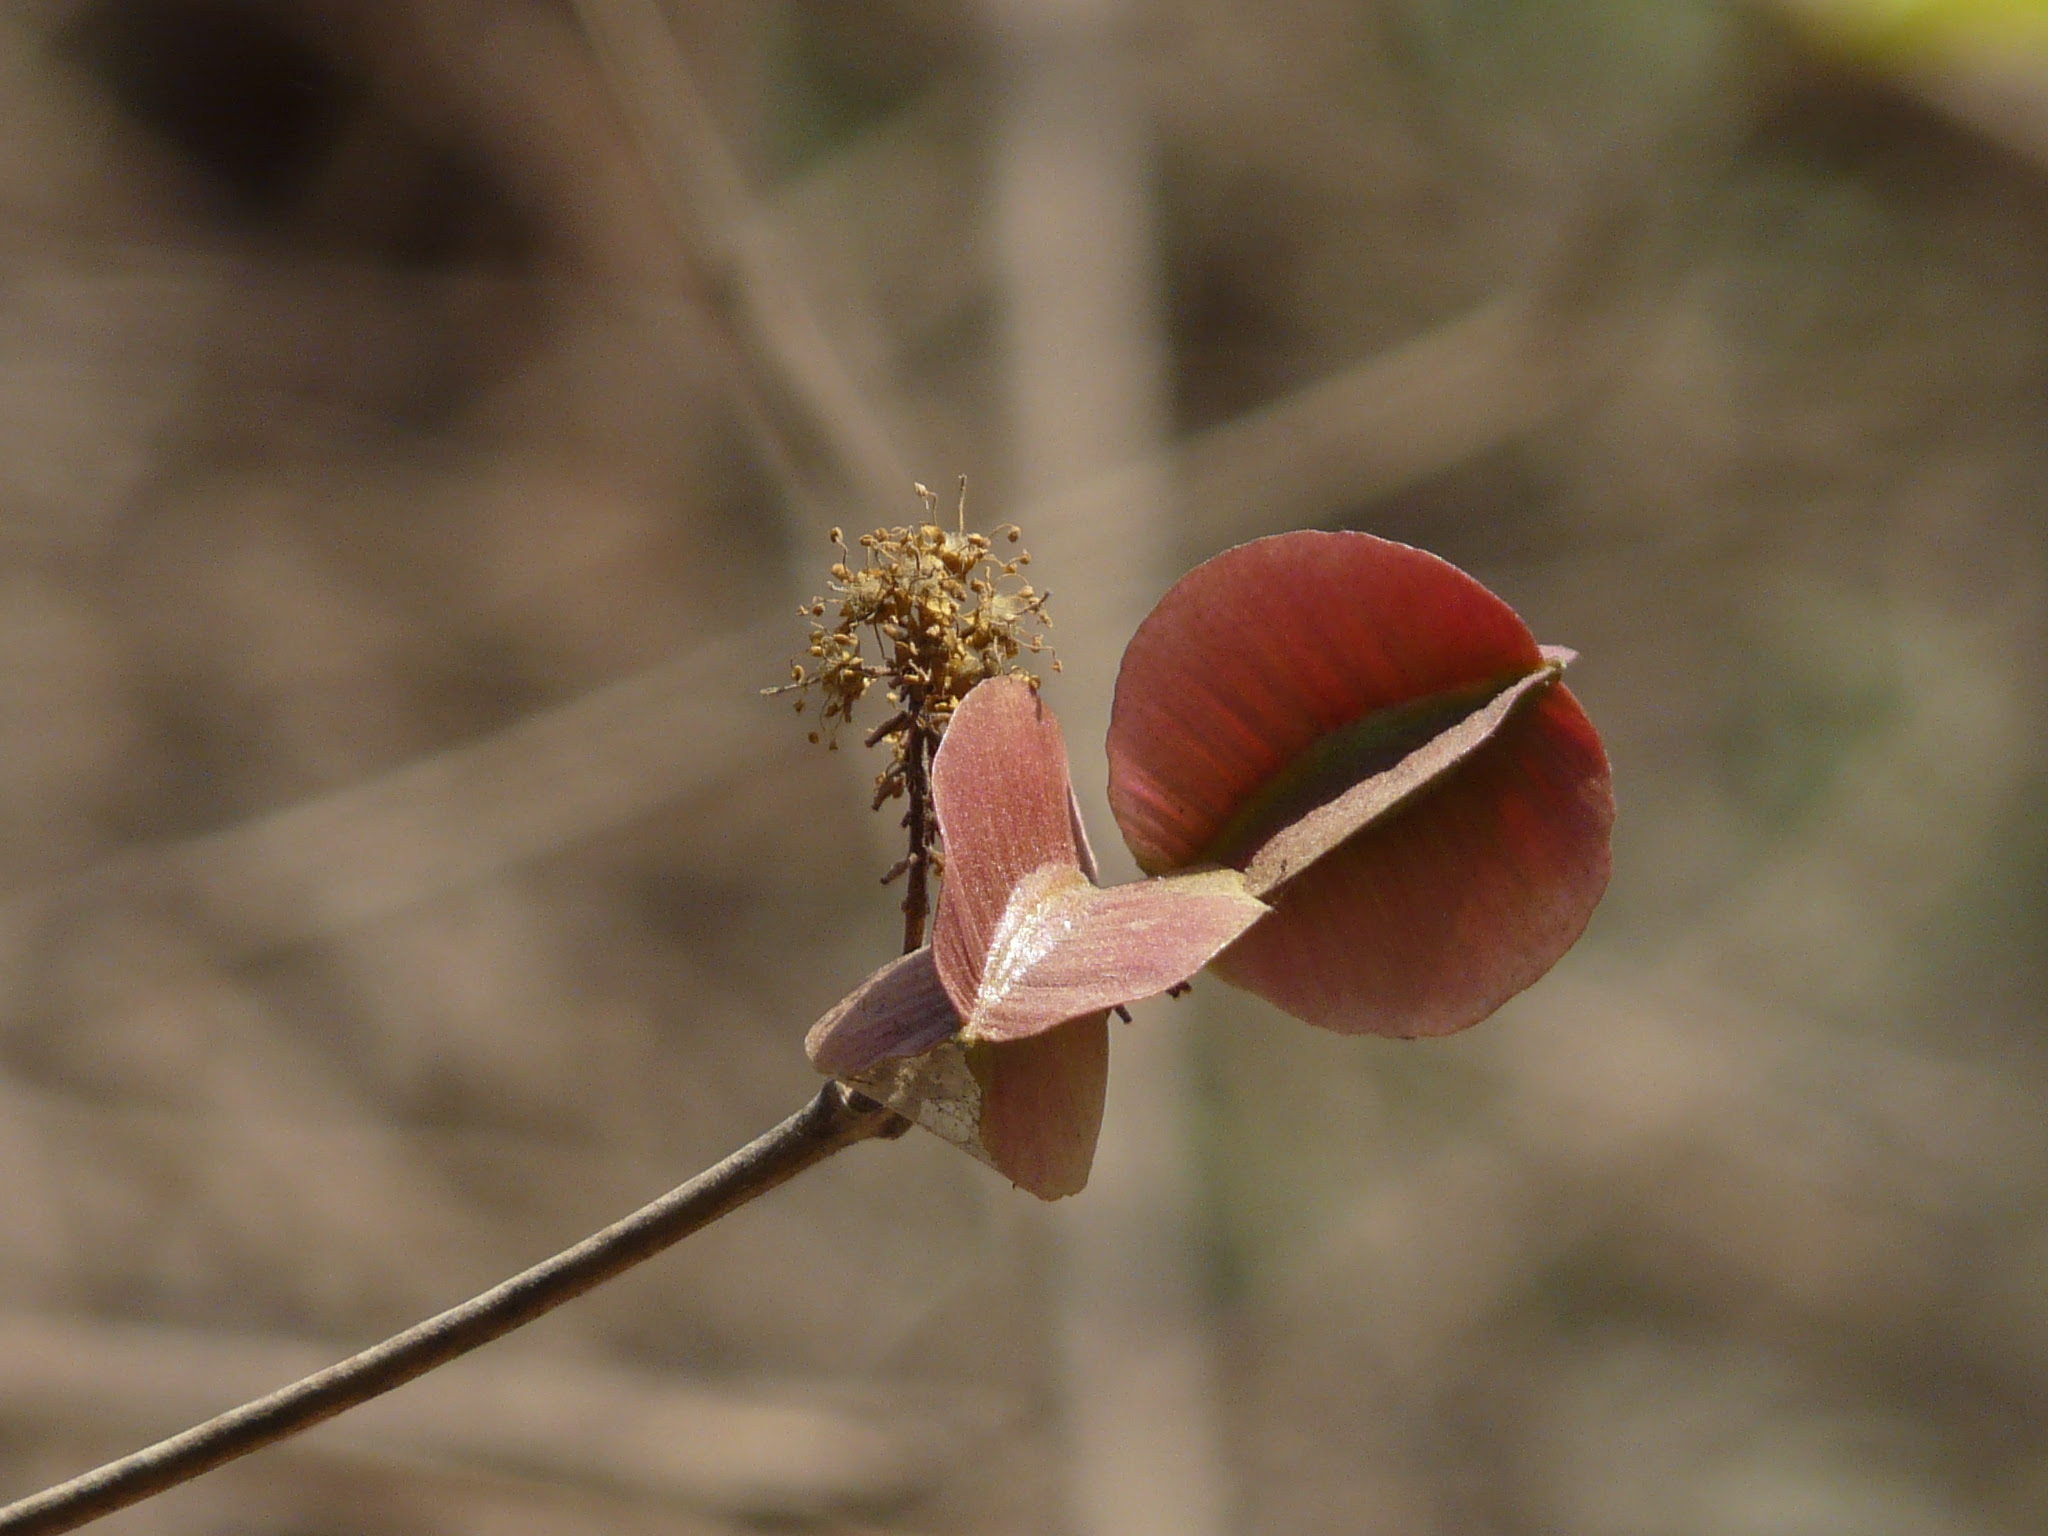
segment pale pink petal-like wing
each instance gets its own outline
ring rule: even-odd
[[[1517,711],[1527,707],[1534,697],[1555,684],[1563,663],[1546,662],[1544,668],[1507,687],[1478,709],[1426,739],[1390,767],[1359,780],[1333,800],[1316,799],[1313,809],[1284,825],[1258,845],[1244,865],[1248,889],[1263,897],[1369,826],[1396,811],[1491,742]]]
[[[1066,1022],[1050,1031],[1019,1040],[969,1047],[969,1060],[982,1089],[980,1141],[989,1163],[1020,1187],[1042,1199],[1051,1200],[1079,1192],[1087,1182],[1101,1124],[1107,1086],[1109,1046],[1106,1013],[1098,1012]]]
[[[1345,842],[1270,893],[1274,911],[1215,961],[1216,972],[1308,1022],[1342,1032],[1403,1036],[1441,1035],[1476,1023],[1543,974],[1581,934],[1608,881],[1613,804],[1608,766],[1596,732],[1569,690],[1560,684],[1543,690],[1512,715],[1486,745],[1362,835]]]
[[[1211,870],[1146,880],[1106,889],[1095,887],[1072,866],[1047,865],[1018,882],[992,936],[979,985],[962,1017],[967,1040],[1013,1041],[1040,1034],[1076,1017],[1155,995],[1188,978],[1266,913],[1267,908],[1246,891],[1244,877],[1234,870]]]
[[[1111,808],[1140,866],[1154,873],[1213,858],[1211,846],[1258,792],[1325,737],[1381,711],[1442,695],[1470,695],[1465,710],[1544,663],[1532,636],[1509,607],[1472,578],[1431,554],[1363,533],[1303,531],[1258,540],[1227,551],[1192,571],[1171,589],[1135,634],[1120,669],[1108,742]]]
[[[940,982],[929,945],[882,966],[814,1025],[806,1037],[805,1048],[814,1068],[832,1077],[861,1073],[880,1061],[918,1055],[957,1032],[961,1023]]]
[[[933,944],[941,980],[956,1007],[965,1011],[978,991],[989,946],[1017,883],[1047,865],[1079,870],[1066,751],[1058,723],[1027,678],[1009,676],[979,683],[955,709],[932,767],[934,804],[944,844],[945,874],[934,924]]]

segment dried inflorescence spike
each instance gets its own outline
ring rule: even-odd
[[[889,762],[876,779],[874,807],[905,797],[908,852],[883,881],[910,876],[904,903],[906,950],[921,943],[928,904],[926,877],[938,868],[938,829],[927,788],[932,757],[955,708],[979,682],[1028,672],[1019,659],[1046,653],[1047,598],[1022,578],[1030,557],[1014,524],[996,529],[995,536],[966,530],[965,477],[961,478],[956,530],[948,531],[935,521],[936,496],[917,485],[927,520],[911,526],[878,529],[857,539],[858,555],[837,527],[829,535],[840,556],[830,569],[830,597],[814,599],[800,611],[812,622],[806,657],[793,664],[791,681],[766,693],[795,692],[798,712],[814,690],[822,698],[821,719],[809,738],[836,748],[838,732],[876,683],[882,683],[891,713],[864,738],[867,745],[888,745]],[[1013,548],[997,554],[997,538]]]
[[[878,781],[877,804],[904,794],[910,757],[920,733],[936,741],[959,701],[980,681],[1026,671],[1019,658],[1045,653],[1046,601],[1021,575],[1031,558],[1021,547],[998,555],[995,537],[966,529],[964,478],[956,530],[946,530],[933,519],[937,498],[923,486],[916,486],[928,519],[917,525],[877,529],[848,546],[840,528],[830,532],[840,557],[830,569],[830,597],[815,599],[800,611],[813,622],[806,657],[794,663],[791,681],[767,693],[797,692],[800,712],[812,690],[822,697],[821,720],[811,737],[836,747],[837,732],[877,682],[884,684],[891,715],[867,740],[890,745],[893,759]],[[1005,543],[1019,546],[1020,532],[1012,525],[994,531]]]

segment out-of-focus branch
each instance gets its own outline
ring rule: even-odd
[[[1184,538],[1197,551],[1283,527],[1319,524],[1538,429],[1599,383],[1618,353],[1599,313],[1568,324],[1550,296],[1534,291],[1511,294],[1254,411],[1186,439],[1157,458],[1126,463],[1047,496],[1016,514],[1026,526],[1070,525],[1106,540],[1115,536],[1117,509],[1170,474],[1184,512]]]
[[[69,890],[17,897],[0,908],[0,930],[23,934],[38,911],[64,899],[131,890],[172,891],[220,926],[225,944],[261,948],[331,934],[466,885],[628,821],[705,784],[767,750],[772,712],[763,708],[755,685],[788,642],[791,625],[776,619],[718,639],[470,744],[443,752],[327,795],[203,836],[120,855],[80,878]]]
[[[1174,470],[1188,509],[1191,539],[1200,547],[1232,529],[1313,522],[1426,478],[1537,427],[1579,394],[1589,375],[1584,349],[1549,324],[1544,307],[1525,294],[1506,296],[1268,405],[1187,440],[1176,455]]]
[[[1848,6],[1826,0],[1767,0],[1763,8],[1784,16],[1833,54],[1847,56],[1971,130],[2032,162],[2037,169],[2048,169],[2048,49],[2024,7],[2012,8],[2001,36],[1998,9],[1960,6],[1922,8],[1923,30],[1908,41],[1888,34],[1897,24],[1894,11],[1878,5]]]
[[[704,1385],[592,1361],[496,1351],[422,1379],[406,1391],[346,1415],[303,1446],[337,1456],[543,1476],[758,1519],[801,1518],[903,1498],[922,1487],[957,1441],[962,1407],[981,1418],[973,1404],[923,1404],[859,1385],[796,1381],[758,1390]],[[311,1340],[233,1334],[40,1313],[0,1313],[0,1414],[46,1423],[72,1421],[105,1431],[193,1420],[223,1402],[259,1395],[271,1383],[314,1372],[332,1355]]]
[[[1183,442],[1173,466],[1195,549],[1226,541],[1234,531],[1316,523],[1427,478],[1538,429],[1598,385],[1619,361],[1630,329],[1656,297],[1657,220],[1646,168],[1624,155],[1599,173],[1563,220],[1553,243],[1520,285],[1445,323],[1364,359],[1352,367]]]
[[[650,175],[673,226],[703,267],[707,290],[745,375],[749,402],[777,428],[786,464],[815,487],[821,479],[852,505],[888,505],[901,498],[913,481],[885,429],[834,352],[780,243],[752,199],[656,0],[576,0],[575,6],[607,80],[642,147]]]
[[[1181,541],[1167,473],[1169,346],[1160,309],[1160,238],[1152,195],[1157,149],[1130,46],[1138,14],[1121,0],[1042,6],[1028,0],[988,0],[982,9],[1002,58],[992,181],[1013,437],[1019,482],[1035,504],[1020,513],[1056,602],[1064,675],[1050,684],[1070,727],[1080,805],[1088,820],[1108,824],[1103,755],[1118,656],[1154,591],[1173,576]],[[1081,1536],[1219,1536],[1229,1504],[1216,1345],[1195,1262],[1201,1193],[1192,1177],[1188,1041],[1184,1030],[1134,1031],[1120,1038],[1088,1197],[1057,1213],[1057,1332],[1068,1451],[1068,1524]],[[1085,498],[1106,472],[1119,491],[1112,505]]]
[[[473,882],[642,815],[768,747],[767,719],[751,695],[763,661],[787,648],[790,626],[773,619],[533,716],[502,733],[224,831],[116,857],[80,881],[79,890],[172,889],[189,894],[232,942],[261,947],[330,934]],[[1134,461],[1046,494],[1016,514],[1024,526],[1070,529],[1062,563],[1083,571],[1091,538],[1121,537],[1117,512],[1173,474],[1187,511],[1186,539],[1196,549],[1286,523],[1316,523],[1537,427],[1600,378],[1609,353],[1561,334],[1554,306],[1516,294],[1153,457]],[[53,893],[17,897],[0,909],[0,927],[21,934]],[[1132,592],[1123,607],[1157,595]]]
[[[188,892],[233,942],[260,947],[327,935],[489,876],[637,817],[765,750],[771,739],[752,693],[764,661],[786,649],[794,627],[773,618],[527,719],[497,735],[215,834],[123,855],[94,870],[73,889],[85,893],[138,887]],[[1606,378],[1622,353],[1627,320],[1646,302],[1625,268],[1644,215],[1632,190],[1611,185],[1591,197],[1528,285],[1231,422],[1040,494],[1012,515],[1029,529],[1063,529],[1053,584],[1073,598],[1085,581],[1164,586],[1166,566],[1138,578],[1113,547],[1125,540],[1130,508],[1156,498],[1169,475],[1185,514],[1181,538],[1197,551],[1281,526],[1320,523],[1538,428]],[[23,940],[57,893],[42,891],[0,902],[0,948]],[[729,156],[714,135],[693,162],[725,169],[708,178],[739,198]],[[1137,614],[1156,590],[1101,593],[1090,602]],[[632,13],[639,0],[582,0]],[[838,373],[828,348],[816,355]]]
[[[827,1085],[809,1105],[709,1170],[595,1235],[470,1300],[320,1372],[113,1463],[0,1509],[0,1532],[8,1536],[41,1536],[76,1529],[379,1396],[532,1321],[649,1258],[842,1149],[886,1130],[898,1117],[835,1083]]]

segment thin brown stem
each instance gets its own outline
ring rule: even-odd
[[[923,945],[929,910],[929,878],[932,818],[928,769],[931,736],[920,715],[914,716],[905,733],[903,768],[908,804],[904,823],[908,829],[907,882],[903,906],[904,920],[903,954],[910,954]]]
[[[68,1531],[177,1485],[238,1457],[298,1433],[522,1326],[659,1252],[855,1142],[897,1134],[898,1115],[834,1082],[806,1107],[700,1175],[588,1239],[459,1305],[327,1369],[128,1456],[0,1509],[0,1534],[19,1536]]]

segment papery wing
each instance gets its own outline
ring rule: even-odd
[[[1021,1188],[1047,1201],[1079,1192],[1087,1182],[1102,1120],[1107,1085],[1109,1046],[1106,1012],[1069,1020],[1051,1031],[1016,1041],[970,1047],[969,1058],[983,1092],[980,1138],[985,1159]]]
[[[919,1057],[885,1061],[846,1081],[994,1169],[1028,1192],[1048,1201],[1077,1192],[1086,1185],[1102,1119],[1108,1071],[1107,1014],[1096,1013],[1020,1041],[967,1045],[951,1039]]]
[[[881,1061],[921,1054],[956,1032],[961,1023],[940,982],[931,948],[926,946],[880,967],[812,1027],[805,1040],[806,1055],[819,1071],[839,1078],[859,1073]]]
[[[968,1048],[956,1039],[947,1039],[919,1056],[884,1060],[863,1071],[841,1079],[920,1126],[985,1163],[994,1165],[981,1140],[983,1089],[968,1061]]]
[[[944,842],[945,870],[932,939],[940,977],[955,1006],[965,1012],[980,987],[984,959],[1015,887],[1025,876],[1048,866],[1079,870],[1066,752],[1059,725],[1028,679],[1011,676],[982,682],[955,708],[931,771],[934,805]]]
[[[1192,571],[1171,589],[1135,634],[1120,669],[1108,742],[1111,808],[1141,867],[1155,873],[1202,861],[1232,818],[1266,785],[1328,735],[1376,713],[1435,696],[1490,692],[1538,669],[1544,661],[1527,629],[1507,605],[1472,578],[1431,554],[1362,533],[1301,531],[1258,540],[1227,551]]]
[[[980,985],[962,1020],[968,1040],[1013,1041],[1040,1034],[1077,1017],[1155,995],[1195,974],[1217,953],[1267,913],[1266,906],[1248,894],[1243,876],[1232,870],[1210,870],[1141,881],[1106,889],[1095,887],[1071,867],[1048,866],[1019,882],[992,937]]]
[[[1560,684],[1542,691],[1511,715],[1487,744],[1369,831],[1338,846],[1272,892],[1273,913],[1215,960],[1217,973],[1302,1019],[1340,1032],[1406,1036],[1447,1034],[1477,1022],[1546,972],[1582,932],[1608,881],[1613,804],[1608,765],[1596,732],[1569,690]]]

